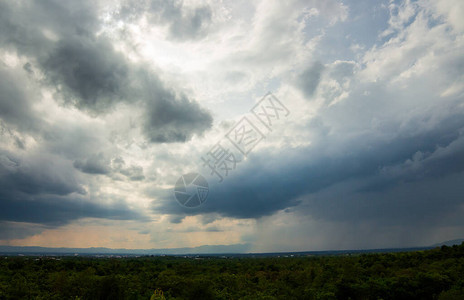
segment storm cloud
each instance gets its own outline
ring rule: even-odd
[[[83,184],[82,179],[73,172],[73,168],[65,160],[44,156],[38,156],[27,158],[22,158],[10,153],[1,151],[0,156],[0,198],[1,212],[0,221],[36,223],[57,226],[68,223],[79,218],[88,217],[116,219],[132,219],[143,218],[139,213],[130,210],[123,202],[118,202],[108,205],[103,205],[93,201],[92,197],[88,196]]]
[[[150,141],[158,143],[171,142],[184,142],[190,140],[193,134],[201,135],[206,130],[210,128],[212,124],[212,117],[207,111],[203,109],[195,102],[189,100],[184,96],[177,98],[169,92],[160,96],[152,102],[147,103],[147,114],[144,126],[144,130]]]
[[[435,59],[444,67],[433,74],[405,77],[403,72],[409,68],[407,61],[420,61],[428,59],[428,51],[442,46],[431,38],[427,43],[420,43],[421,56],[411,56],[392,46],[392,49],[373,47],[372,52],[393,51],[384,58],[394,57],[402,63],[380,69],[376,65],[375,55],[370,53],[362,60],[368,67],[362,65],[354,60],[312,64],[292,78],[305,100],[313,99],[312,116],[306,116],[298,111],[300,106],[294,105],[290,118],[305,118],[296,128],[282,128],[268,135],[283,134],[289,131],[300,137],[299,142],[310,141],[309,145],[294,147],[287,145],[274,152],[271,145],[253,153],[219,185],[217,178],[209,175],[210,169],[198,167],[198,171],[209,178],[210,188],[207,204],[192,210],[186,210],[173,201],[173,195],[166,190],[149,190],[153,196],[165,200],[153,202],[153,210],[176,215],[175,221],[183,216],[209,214],[217,217],[263,219],[283,212],[326,222],[349,224],[369,224],[373,231],[384,227],[411,228],[421,223],[425,231],[435,226],[462,226],[460,219],[463,209],[462,185],[458,184],[464,175],[464,113],[461,93],[444,94],[438,86],[449,86],[454,80],[463,56],[455,52],[463,45],[454,45],[450,53],[440,52]],[[407,41],[391,39],[400,44],[417,43],[412,31],[423,25],[423,20],[418,19],[412,23]],[[455,61],[455,65],[448,64],[449,59]]]
[[[128,81],[128,66],[123,55],[116,53],[109,41],[101,38],[92,39],[84,37],[76,40],[70,39],[57,44],[55,49],[41,62],[41,66],[47,76],[50,83],[55,85],[66,101],[81,109],[86,109],[96,112],[101,112],[106,111],[116,103],[129,98],[126,92]]]
[[[309,147],[285,151],[277,155],[264,152],[250,156],[245,165],[239,167],[238,173],[219,184],[216,177],[210,177],[210,192],[207,204],[193,211],[186,211],[172,200],[172,194],[166,195],[165,207],[154,207],[168,213],[187,214],[219,213],[224,216],[239,218],[258,218],[274,214],[278,211],[304,204],[307,209],[305,213],[314,217],[333,220],[341,220],[348,218],[354,220],[370,219],[406,222],[412,224],[419,221],[424,215],[418,210],[426,210],[437,218],[444,218],[448,214],[460,209],[462,202],[460,185],[442,192],[437,180],[437,187],[429,183],[439,177],[445,185],[453,186],[464,171],[464,138],[462,134],[464,127],[464,111],[444,120],[433,130],[416,135],[402,137],[400,133],[394,140],[383,141],[374,135],[351,138],[341,143],[333,144],[333,140],[327,140],[316,147]],[[337,155],[328,154],[332,146],[337,148]],[[200,169],[204,174],[208,174],[206,169]],[[382,206],[390,205],[388,210]],[[410,207],[407,210],[400,207]],[[413,195],[410,200],[406,197]]]
[[[451,239],[463,231],[464,129],[463,22],[455,16],[463,11],[455,0],[394,2],[308,1],[207,2],[174,0],[69,1],[47,0],[34,2],[0,1],[0,240],[25,244],[46,243],[61,230],[79,236],[74,230],[96,231],[92,244],[103,242],[100,246],[133,247],[130,243],[143,243],[147,247],[187,247],[194,243],[252,243],[255,251],[271,251],[287,237],[289,250],[310,250],[313,241],[321,247],[368,247],[436,243],[444,234]],[[231,150],[237,150],[224,135],[245,115],[266,136],[221,182],[200,159],[220,141]],[[173,185],[181,175],[192,172],[203,173],[209,184],[208,200],[200,207],[186,209],[174,200]],[[270,128],[265,128],[249,111],[270,90],[291,113]],[[196,234],[194,239],[185,239],[185,233]],[[100,239],[106,229],[111,237]]]
[[[133,106],[134,114],[142,116],[139,123],[133,126],[140,128],[146,142],[151,143],[186,142],[195,135],[200,135],[211,127],[212,118],[209,112],[181,91],[162,82],[157,73],[142,63],[130,61],[126,55],[116,49],[113,38],[99,32],[104,26],[98,14],[103,7],[87,1],[76,3],[49,0],[34,3],[0,2],[0,46],[3,55],[17,55],[16,61],[2,61],[0,67],[0,110],[2,142],[0,146],[0,188],[1,222],[9,222],[9,228],[22,236],[36,232],[26,229],[34,224],[44,224],[52,226],[60,226],[82,218],[100,218],[118,220],[144,220],[143,214],[132,209],[116,197],[100,193],[92,177],[105,176],[119,180],[136,182],[145,180],[143,167],[132,163],[119,168],[112,168],[111,161],[116,155],[117,148],[102,134],[106,134],[106,128],[95,129],[96,118],[112,114],[120,105]],[[187,18],[187,23],[195,25],[198,29],[174,28],[172,34],[193,36],[198,33],[206,15],[200,10]],[[53,109],[70,112],[68,120],[59,120],[55,123],[49,119],[57,116],[49,105],[42,104],[46,93],[58,106]],[[82,115],[90,125],[75,123],[70,109],[77,109]],[[18,222],[30,224],[21,227]],[[104,151],[97,147],[107,147]]]
[[[131,62],[122,54],[115,50],[110,40],[103,35],[97,35],[97,31],[101,29],[95,8],[86,2],[74,5],[67,5],[62,2],[47,1],[24,6],[18,4],[2,4],[5,10],[2,20],[5,29],[0,31],[0,43],[8,49],[13,49],[30,58],[33,66],[37,66],[45,76],[44,83],[56,88],[55,98],[65,104],[69,104],[93,116],[110,111],[119,103],[148,103],[147,115],[148,123],[147,138],[153,142],[175,142],[188,140],[195,134],[199,134],[210,128],[212,116],[196,102],[181,92],[176,93],[183,94],[179,102],[174,95],[176,91],[162,83],[156,74],[144,66]],[[159,133],[153,133],[158,130],[155,126],[159,126]],[[183,128],[175,128],[177,123]],[[152,138],[157,134],[161,138]],[[163,119],[158,116],[168,116]],[[189,118],[185,122],[182,118]],[[190,111],[187,116],[186,110]],[[40,23],[41,27],[36,26]]]

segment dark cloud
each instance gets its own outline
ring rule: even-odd
[[[172,92],[158,93],[153,93],[154,97],[153,101],[148,102],[146,110],[147,112],[144,128],[144,132],[151,142],[159,143],[176,142],[184,142],[190,140],[194,134],[200,135],[212,126],[212,118],[209,112],[199,106],[197,102],[192,101],[183,95],[176,97]]]
[[[98,153],[85,160],[76,160],[73,164],[74,167],[85,173],[94,174],[108,174],[110,171],[110,160],[105,157],[103,153]]]
[[[140,166],[134,165],[126,166],[124,159],[120,157],[117,157],[112,160],[111,164],[112,168],[112,171],[123,175],[127,178],[132,181],[141,181],[145,179],[143,168]]]
[[[91,36],[98,31],[100,24],[97,14],[98,9],[93,1],[81,1],[77,2],[50,0],[46,0],[38,2],[27,3],[4,1],[0,2],[0,45],[18,51],[22,54],[30,55],[34,57],[45,55],[52,50],[55,45],[56,41],[62,41],[77,35],[86,36]]]
[[[32,70],[32,66],[29,62],[23,65],[23,69],[29,73],[29,74],[33,74],[35,72]]]
[[[320,62],[316,62],[307,68],[299,75],[298,80],[298,85],[305,95],[308,98],[312,97],[316,90],[318,86],[321,79],[322,71],[324,70],[324,66]]]
[[[174,215],[170,217],[170,222],[174,224],[178,224],[182,223],[182,222],[185,217],[186,216],[178,216]]]
[[[124,56],[114,51],[113,47],[109,41],[103,38],[97,38],[91,39],[84,37],[69,39],[58,43],[53,51],[41,63],[42,68],[50,81],[56,86],[60,93],[64,96],[65,100],[80,109],[87,109],[94,112],[102,112],[106,111],[116,103],[124,99],[130,99],[126,93],[128,84],[128,76],[129,68]]]
[[[27,86],[25,86],[25,78],[13,70],[4,70],[0,65],[0,119],[12,126],[16,127],[18,129],[27,131],[32,130],[39,125],[40,121],[39,120],[30,107],[34,96],[30,94]]]
[[[69,160],[71,165],[76,160],[84,161],[97,153],[100,153],[102,148],[110,147],[110,146],[97,122],[83,122],[78,124],[73,120],[65,120],[56,124],[41,127],[42,136],[37,138],[42,144],[44,151],[56,154]]]
[[[133,165],[126,166],[125,162],[121,157],[117,157],[111,160],[101,152],[93,155],[86,159],[79,159],[73,162],[73,166],[77,169],[84,173],[91,174],[96,174],[112,176],[116,174],[122,174],[127,178],[132,181],[141,181],[145,179],[142,166]]]
[[[454,113],[449,114],[428,130],[417,132],[409,132],[407,127],[393,138],[386,140],[374,132],[346,138],[343,132],[329,134],[329,130],[323,130],[316,144],[309,147],[290,149],[277,155],[264,151],[251,155],[247,161],[238,168],[219,185],[216,177],[208,177],[210,188],[207,202],[199,208],[187,210],[174,201],[172,190],[158,191],[155,196],[163,201],[154,201],[154,210],[180,216],[215,213],[223,216],[241,218],[258,218],[274,214],[278,211],[291,207],[314,218],[334,221],[343,220],[353,222],[371,220],[383,222],[411,224],[423,222],[421,218],[429,220],[440,220],[459,210],[463,203],[462,188],[457,183],[464,175],[464,112],[456,107]],[[206,169],[201,169],[204,174],[208,174]],[[319,124],[319,128],[328,126]]]
[[[0,118],[2,142],[0,146],[0,222],[6,224],[0,236],[21,238],[38,232],[22,222],[38,223],[59,226],[80,218],[90,217],[116,219],[143,219],[140,215],[133,211],[121,201],[116,204],[101,204],[101,199],[90,200],[83,187],[89,183],[82,179],[76,169],[86,174],[103,174],[112,176],[117,173],[132,181],[145,180],[142,167],[133,165],[113,169],[109,160],[99,149],[108,145],[106,139],[90,125],[65,122],[56,125],[41,119],[41,114],[34,110],[34,104],[40,101],[40,84],[55,90],[54,99],[66,106],[73,106],[94,117],[112,112],[116,105],[137,103],[141,107],[148,107],[144,112],[143,125],[148,139],[153,142],[187,141],[194,134],[200,134],[210,126],[211,116],[195,102],[184,95],[181,101],[176,99],[174,91],[163,84],[156,75],[146,67],[129,62],[123,54],[115,50],[109,37],[99,33],[101,22],[97,15],[99,10],[98,3],[83,1],[78,2],[45,0],[31,3],[0,1],[0,48],[16,54],[27,61],[21,69],[0,64]],[[17,156],[8,151],[7,139],[18,149],[28,151],[23,135],[28,133],[44,154],[38,154],[32,151]],[[195,36],[203,26],[192,21],[198,28],[184,34]],[[193,19],[202,17],[201,11]],[[176,34],[182,35],[182,27]],[[190,110],[190,114],[186,114],[185,109]]]
[[[223,232],[226,230],[223,230],[214,226],[207,227],[205,228],[195,227],[191,226],[184,229],[177,230],[175,229],[167,229],[166,232],[175,232],[179,233],[180,232],[184,233],[199,232]],[[173,222],[172,222],[170,223],[175,223]]]
[[[353,182],[349,185],[341,185],[317,192],[307,197],[305,204],[300,207],[300,213],[309,214],[318,219],[340,222],[345,222],[353,224],[364,222],[375,227],[400,226],[405,228],[414,227],[420,227],[427,228],[437,226],[464,226],[464,221],[462,217],[462,195],[464,189],[460,182],[464,181],[464,172],[455,173],[449,173],[442,177],[429,177],[407,181],[397,180],[395,185],[389,185],[378,190],[371,189],[367,190],[359,188],[366,184],[360,180]],[[361,178],[366,182],[371,178]]]
[[[203,214],[201,220],[202,224],[205,225],[209,224],[213,222],[217,219],[221,217],[220,216],[216,214]]]
[[[93,200],[86,192],[81,183],[81,179],[77,177],[71,166],[66,161],[59,159],[54,159],[45,155],[32,157],[25,159],[4,151],[0,155],[0,222],[17,222],[36,223],[51,226],[60,226],[80,218],[88,217],[114,219],[118,220],[137,219],[142,220],[143,216],[132,210],[121,200],[113,201],[109,204],[101,204]]]
[[[0,151],[0,175],[1,179],[0,188],[3,191],[15,191],[31,195],[42,194],[67,195],[73,193],[85,194],[85,191],[78,181],[71,169],[67,166],[65,161],[58,160],[54,160],[46,156],[36,156],[32,157],[27,161],[11,153],[4,151]]]
[[[42,225],[26,223],[16,222],[10,222],[0,221],[0,240],[20,239],[40,233],[48,227]]]
[[[212,117],[206,110],[202,109],[198,103],[184,95],[177,97],[177,92],[163,84],[157,76],[145,66],[129,62],[124,55],[115,50],[108,36],[97,33],[101,26],[96,13],[99,7],[87,2],[69,3],[48,0],[26,5],[21,5],[16,3],[0,4],[4,10],[1,14],[0,46],[13,49],[30,60],[25,70],[31,70],[30,66],[35,65],[45,76],[44,83],[53,86],[56,90],[55,98],[94,116],[109,112],[119,103],[138,103],[146,106],[146,113],[144,131],[151,142],[185,142],[195,134],[200,134],[210,127]],[[198,33],[209,10],[205,8],[195,8],[192,16],[182,3],[159,2],[165,7],[161,13],[166,19],[177,12],[184,23],[172,22],[173,32],[178,36],[194,36]],[[23,121],[29,114],[29,107],[19,91],[3,80],[2,93],[12,97],[0,99],[6,122]],[[9,101],[16,97],[17,101]]]
[[[101,218],[117,220],[142,220],[143,217],[129,208],[125,203],[120,203],[109,205],[104,205],[96,203],[80,197],[63,197],[52,195],[46,195],[32,196],[28,195],[2,192],[0,195],[0,207],[1,205],[0,220],[43,224],[51,226],[61,226],[81,218]],[[16,198],[12,200],[12,195]]]
[[[145,179],[144,173],[143,172],[143,168],[139,166],[130,166],[130,167],[123,169],[120,170],[120,173],[129,178],[130,180],[135,181],[140,181]]]

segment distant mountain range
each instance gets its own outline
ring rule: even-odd
[[[174,248],[158,249],[116,249],[99,247],[83,248],[57,248],[29,246],[0,246],[0,253],[5,254],[44,255],[71,255],[75,254],[84,255],[177,255],[200,254],[229,254],[244,255],[248,253],[251,255],[265,255],[269,256],[294,255],[320,255],[341,254],[356,253],[379,252],[389,252],[410,251],[430,249],[444,245],[448,246],[459,245],[464,241],[464,239],[457,239],[439,243],[425,247],[400,248],[378,249],[354,250],[311,251],[297,252],[263,253],[250,253],[251,248],[251,244],[246,243],[229,245],[205,245],[197,247]]]
[[[464,242],[464,239],[454,239],[456,240],[451,240],[440,243],[435,244],[430,247],[439,247],[444,245],[448,246],[459,245]]]
[[[244,253],[249,252],[251,245],[249,244],[234,244],[232,245],[205,245],[197,247],[176,248],[158,249],[116,249],[99,247],[83,248],[54,248],[30,246],[0,246],[0,253],[33,254],[81,254],[88,255],[95,254],[142,255],[168,255],[191,254],[211,254],[234,253]]]

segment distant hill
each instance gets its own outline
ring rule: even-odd
[[[34,254],[50,254],[48,255],[79,254],[87,255],[96,254],[104,254],[108,255],[112,254],[125,255],[169,255],[192,254],[201,254],[244,253],[248,252],[251,246],[250,244],[235,244],[231,245],[205,245],[197,247],[158,249],[116,249],[99,247],[83,248],[54,248],[30,246],[0,246],[0,253],[23,254],[31,255]]]
[[[347,250],[306,251],[297,252],[255,253],[250,253],[251,248],[251,244],[246,243],[229,245],[205,245],[197,247],[174,248],[156,249],[116,249],[100,247],[82,248],[59,248],[28,246],[4,246],[0,245],[0,254],[13,255],[56,255],[56,256],[77,254],[82,255],[176,255],[215,255],[228,254],[234,256],[273,256],[277,257],[282,256],[341,255],[349,254],[398,252],[424,250],[443,246],[461,245],[464,239],[456,239],[424,247],[396,248],[377,249]]]
[[[435,244],[430,247],[440,247],[444,245],[447,246],[459,245],[464,242],[464,239],[454,239],[456,240],[451,240]]]
[[[35,256],[33,255],[60,256],[78,255],[89,256],[117,256],[154,255],[206,255],[210,256],[226,255],[232,257],[288,257],[299,256],[330,255],[342,255],[372,253],[388,253],[424,250],[434,248],[432,247],[396,248],[374,249],[340,250],[310,251],[296,252],[264,252],[262,253],[250,252],[251,244],[234,244],[232,245],[207,245],[189,248],[150,249],[125,249],[99,248],[95,247],[87,248],[53,248],[30,246],[0,246],[0,255],[22,255]]]

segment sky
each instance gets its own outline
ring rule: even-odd
[[[464,237],[464,2],[459,0],[381,1],[292,0],[288,1],[104,0],[63,1],[59,0],[17,1],[0,0],[0,244],[20,246],[129,248],[133,249],[195,247],[205,245],[246,245],[249,252],[355,249],[422,246]],[[206,202],[194,207],[184,207],[173,192],[178,181],[197,173],[208,185]],[[211,160],[221,152],[228,161]],[[187,194],[196,192],[197,185],[188,185]],[[252,147],[245,151],[238,144]]]

